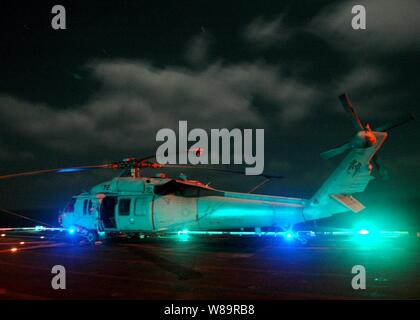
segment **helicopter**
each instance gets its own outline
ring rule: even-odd
[[[295,224],[327,218],[333,215],[349,211],[359,212],[366,207],[352,195],[364,191],[370,181],[374,179],[371,174],[375,166],[381,176],[386,176],[386,171],[380,164],[377,154],[388,136],[388,131],[414,119],[414,115],[410,113],[392,122],[376,128],[372,130],[370,124],[363,124],[353,107],[349,98],[345,93],[338,97],[345,110],[351,114],[356,133],[348,142],[322,153],[321,158],[328,159],[347,152],[347,154],[332,173],[310,199],[237,192],[220,190],[196,180],[190,180],[183,176],[172,178],[162,172],[153,177],[141,175],[142,169],[181,168],[203,168],[199,166],[166,165],[150,161],[151,157],[143,158],[129,158],[116,162],[104,164],[24,172],[0,176],[0,180],[17,177],[49,173],[66,173],[98,169],[123,170],[123,174],[112,179],[94,186],[88,191],[74,196],[58,217],[60,225],[71,233],[79,234],[91,242],[119,233],[130,235],[140,235],[185,230],[223,230],[270,227],[290,230]],[[205,168],[206,170],[227,171],[219,168]],[[262,174],[268,179],[273,177]]]

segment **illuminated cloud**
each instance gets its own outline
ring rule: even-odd
[[[209,53],[212,41],[212,37],[206,32],[202,32],[191,39],[187,45],[185,55],[186,61],[190,64],[195,66],[199,66],[204,64],[208,62],[209,58]]]
[[[316,15],[308,26],[308,30],[316,34],[340,49],[346,51],[357,52],[359,58],[373,53],[382,52],[390,52],[397,53],[401,48],[420,50],[420,38],[417,33],[420,28],[420,21],[419,17],[420,7],[420,2],[416,0],[403,0],[399,1],[387,0],[363,0],[356,3],[366,7],[366,21],[367,26],[366,30],[358,31],[353,30],[351,26],[351,20],[353,16],[351,12],[352,7],[356,4],[354,1],[347,1],[329,6]]]
[[[291,34],[291,30],[285,25],[283,19],[283,15],[274,19],[269,20],[262,17],[259,17],[255,19],[249,24],[246,27],[244,31],[244,39],[251,44],[254,44],[261,47],[268,47],[275,44],[285,40],[289,38]]]
[[[98,149],[127,151],[156,146],[155,135],[160,128],[177,128],[179,120],[187,120],[190,126],[209,129],[215,126],[231,128],[239,126],[256,127],[265,127],[265,119],[260,113],[255,103],[254,96],[260,96],[277,107],[270,111],[270,116],[276,120],[279,126],[291,124],[307,116],[310,109],[310,101],[316,93],[315,90],[291,78],[284,77],[276,66],[260,64],[246,64],[230,65],[214,64],[203,70],[197,71],[175,67],[157,68],[141,61],[103,61],[90,64],[92,74],[101,84],[101,88],[81,107],[69,109],[57,109],[47,105],[31,103],[15,97],[4,95],[0,96],[0,122],[7,131],[27,141],[33,140],[53,150],[68,153],[86,152]]]

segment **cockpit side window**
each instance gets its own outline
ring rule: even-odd
[[[131,199],[127,198],[123,199],[119,199],[118,206],[118,211],[120,216],[126,216],[130,215],[130,213]]]
[[[72,198],[70,202],[67,205],[64,210],[65,213],[70,213],[74,212],[75,207],[76,199]]]

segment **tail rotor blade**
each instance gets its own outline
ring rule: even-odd
[[[353,118],[353,123],[357,131],[364,130],[364,127],[359,117],[355,111],[353,107],[350,99],[347,94],[344,93],[339,96],[339,99],[341,103],[346,111],[351,113]]]
[[[320,154],[322,158],[326,160],[341,154],[350,149],[351,147],[351,143],[349,142],[346,143],[339,146],[326,151]]]
[[[413,113],[409,113],[407,114],[406,114],[397,119],[397,120],[389,122],[377,128],[375,128],[375,131],[381,132],[385,132],[400,126],[413,120],[415,120],[415,117]]]

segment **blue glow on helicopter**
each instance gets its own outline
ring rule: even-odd
[[[77,230],[73,227],[69,228],[68,232],[69,230],[69,234],[71,234],[71,235],[75,233],[76,231]]]
[[[82,171],[85,169],[75,168],[67,168],[65,169],[61,169],[56,172],[61,173],[77,172]]]
[[[285,235],[285,238],[288,240],[292,240],[294,237],[293,233],[289,231],[289,233],[288,231]]]

